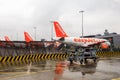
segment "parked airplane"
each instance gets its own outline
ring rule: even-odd
[[[0,47],[5,47],[5,45],[4,41],[0,40]]]
[[[24,36],[25,40],[27,43],[32,42],[31,44],[34,45],[42,46],[47,47],[51,45],[52,44],[54,43],[52,42],[46,41],[48,42],[40,41],[42,42],[38,41],[34,41],[32,37],[30,36],[28,32],[24,32]]]
[[[34,45],[36,45],[48,48],[52,48],[53,47],[59,50],[61,47],[62,46],[61,43],[57,42],[49,41],[41,41],[41,43],[38,41],[34,41],[32,37],[30,36],[28,32],[24,32],[24,36],[25,40],[27,43],[32,42],[31,44]]]
[[[104,49],[108,48],[110,46],[110,42],[109,41],[105,39],[91,38],[87,38],[73,37],[69,37],[65,32],[57,21],[54,21],[53,23],[56,36],[56,37],[52,39],[62,43],[75,46],[80,47],[91,47],[92,46],[93,47],[97,45]]]
[[[24,47],[22,48],[26,47],[26,43],[25,45],[24,41],[11,41],[8,36],[4,36],[5,40],[7,43],[7,45],[14,47]]]
[[[13,46],[14,46],[13,42],[10,40],[8,36],[4,36],[5,40],[6,41],[8,45]]]
[[[26,42],[30,42],[33,41],[33,40],[30,35],[26,32],[24,32],[24,37]]]
[[[43,47],[44,45],[44,43],[36,41],[35,42],[31,36],[30,36],[28,32],[24,32],[24,38],[27,44],[30,44],[32,46],[36,46]]]

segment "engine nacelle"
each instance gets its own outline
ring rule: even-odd
[[[110,45],[110,42],[106,41],[108,42],[101,43],[100,47],[103,49],[108,49]]]

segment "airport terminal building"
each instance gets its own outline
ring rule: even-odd
[[[110,41],[111,45],[111,47],[116,49],[120,49],[120,34],[114,33],[116,32],[112,33],[109,33],[107,29],[106,29],[104,33],[104,35],[99,34],[93,35],[83,36],[86,37],[93,37],[106,39]]]

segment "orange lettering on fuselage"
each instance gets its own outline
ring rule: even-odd
[[[89,38],[88,37],[88,42],[93,42],[93,39]]]
[[[78,42],[78,39],[76,38],[74,38],[74,42]]]
[[[74,38],[74,42],[81,42],[81,39],[79,38]]]
[[[81,42],[84,42],[84,39],[81,39]]]
[[[90,38],[84,38],[86,39],[82,38],[74,38],[73,41],[76,42],[95,42],[93,43],[101,42],[101,40],[94,39]]]
[[[78,38],[78,42],[81,42],[81,40],[82,39]]]
[[[90,39],[88,37],[87,42],[90,42]]]
[[[94,42],[96,43],[96,40],[94,38],[93,41]]]
[[[72,40],[75,42],[77,42],[77,39],[75,38]]]
[[[92,42],[92,39],[88,38],[88,42]]]

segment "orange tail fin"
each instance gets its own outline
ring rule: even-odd
[[[24,32],[25,41],[28,42],[33,41],[33,40],[30,35],[26,32]]]
[[[4,36],[6,42],[7,41],[11,41],[8,36]]]
[[[53,22],[56,35],[56,37],[68,37],[68,36],[64,31],[58,22],[55,21]]]
[[[8,36],[4,36],[5,40],[6,41],[7,41],[9,45],[14,45],[11,40],[10,40]]]

